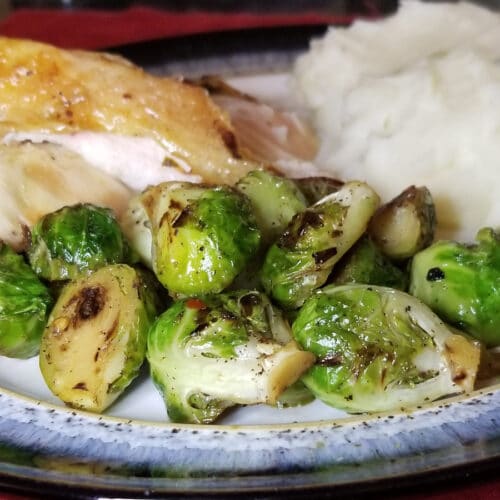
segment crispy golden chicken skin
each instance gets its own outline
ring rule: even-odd
[[[74,133],[79,131],[108,132],[127,136],[152,137],[165,149],[165,165],[178,167],[182,171],[200,175],[205,181],[233,183],[248,171],[260,167],[258,163],[242,158],[233,129],[225,113],[214,104],[205,90],[198,86],[172,78],[154,77],[120,57],[102,53],[63,50],[49,45],[25,40],[0,38],[0,137],[10,132]]]

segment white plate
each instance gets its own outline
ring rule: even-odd
[[[21,479],[24,489],[40,492],[40,487],[48,494],[67,488],[87,494],[111,495],[186,494],[279,491],[285,496],[291,492],[314,490],[342,491],[348,487],[357,491],[394,486],[395,478],[417,479],[433,478],[432,471],[446,469],[449,475],[465,464],[471,470],[500,457],[500,383],[465,396],[451,398],[408,412],[376,415],[350,416],[316,401],[303,407],[284,410],[263,406],[241,408],[230,412],[218,425],[206,426],[168,424],[163,401],[145,372],[104,416],[74,411],[63,406],[47,389],[39,372],[37,357],[24,361],[0,358],[0,482],[19,487]],[[231,82],[246,92],[255,94],[270,102],[290,105],[286,74],[259,75],[235,77]],[[290,60],[282,51],[277,54],[270,52],[263,55],[266,65],[274,57]],[[228,43],[234,34],[226,34]],[[155,71],[165,71],[163,64]],[[236,59],[231,58],[233,70]]]

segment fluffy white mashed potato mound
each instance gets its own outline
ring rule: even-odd
[[[438,237],[471,240],[481,226],[500,227],[500,15],[470,4],[426,4],[415,1],[405,1],[396,15],[377,22],[359,21],[348,28],[331,28],[323,39],[312,41],[310,51],[298,60],[294,71],[294,83],[300,97],[311,111],[322,141],[317,164],[339,178],[365,180],[373,186],[385,200],[389,200],[411,184],[426,185],[434,196],[438,217]]]

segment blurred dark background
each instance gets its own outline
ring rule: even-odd
[[[145,1],[123,0],[34,0],[11,0],[6,3],[10,9],[25,7],[50,8],[57,7],[70,9],[75,8],[98,8],[117,9],[139,4],[175,10],[187,10],[196,9],[201,10],[238,11],[281,12],[302,11],[307,10],[338,13],[351,12],[371,12],[375,10],[385,12],[395,10],[399,0],[276,0],[272,1],[266,0],[155,0]]]
[[[207,10],[226,10],[235,11],[239,10],[262,11],[285,11],[308,10],[319,10],[329,12],[344,12],[363,11],[377,9],[384,11],[393,10],[398,4],[398,0],[257,0],[152,0],[148,1],[124,0],[0,0],[0,7],[12,9],[26,7],[49,8],[57,7],[64,8],[122,8],[137,4],[159,7],[176,10],[196,9]],[[493,7],[500,7],[500,0],[468,0],[475,3]],[[441,2],[446,1],[451,2],[460,0],[422,0]]]

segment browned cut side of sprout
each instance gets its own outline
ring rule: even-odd
[[[294,181],[304,195],[309,205],[312,205],[318,202],[325,197],[341,189],[345,182],[334,178],[322,176],[309,177],[295,178]]]
[[[436,223],[436,216],[434,203],[429,190],[425,187],[410,186],[394,199],[380,207],[373,217],[369,226],[369,232],[374,241],[387,256],[394,259],[404,259],[410,257],[430,244],[433,240]]]

